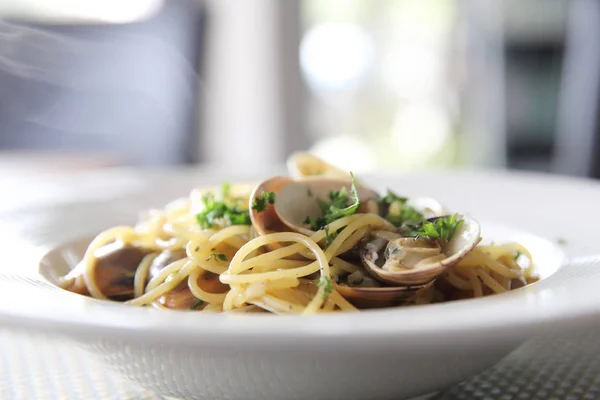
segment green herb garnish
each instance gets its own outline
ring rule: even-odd
[[[201,198],[205,206],[204,210],[196,215],[197,222],[204,229],[211,228],[220,220],[226,225],[250,225],[251,222],[249,214],[247,210],[243,209],[241,199],[236,200],[234,204],[228,204],[223,200],[217,200],[213,193],[208,193]]]
[[[227,261],[227,259],[226,254],[213,252],[210,255],[206,260],[207,261],[214,260]]]
[[[324,231],[325,229],[325,239],[326,241],[324,249],[327,249],[335,239],[339,233],[335,232],[331,234],[329,232],[329,226],[325,226]]]
[[[393,193],[388,187],[386,196],[381,197],[380,201],[386,202],[387,204],[391,204],[395,202],[400,202],[401,204],[405,204],[408,200],[408,198],[399,196],[398,195],[394,193]]]
[[[458,220],[458,214],[452,214],[454,215],[441,217],[431,221],[425,220],[416,225],[408,225],[402,230],[402,234],[407,237],[416,237],[414,238],[425,237],[445,241],[449,241],[454,235],[456,231],[464,222],[463,220]]]
[[[304,223],[310,225],[311,229],[315,231],[320,229],[334,221],[343,217],[355,214],[360,204],[354,175],[351,173],[352,182],[350,192],[349,194],[345,186],[339,191],[331,191],[329,194],[329,201],[317,199],[321,211],[321,215],[314,219],[307,217],[304,221]]]
[[[557,241],[558,244],[562,246],[565,246],[567,243],[566,239],[562,238],[558,238]]]
[[[328,295],[333,291],[333,284],[330,278],[325,276],[321,276],[321,277],[317,283],[318,288],[319,287],[323,286],[324,288],[323,301],[325,301],[326,300]]]
[[[389,210],[386,219],[396,226],[400,227],[406,224],[416,224],[424,219],[424,214],[412,207],[407,205],[408,198],[399,196],[387,188],[387,196],[381,197],[379,201],[387,204],[390,206],[394,205],[394,207],[389,207]],[[399,211],[396,209],[399,208]]]
[[[262,191],[260,197],[258,198],[253,198],[252,205],[252,209],[258,211],[256,212],[260,212],[264,210],[267,206],[267,204],[274,204],[275,200],[275,193],[271,191],[270,192],[266,192]]]
[[[516,261],[519,259],[522,254],[520,251],[515,251],[515,253],[513,257],[513,260]]]
[[[307,190],[307,196],[309,197],[313,197],[313,194],[310,188],[308,189]]]
[[[195,310],[204,304],[204,301],[202,300],[200,300],[198,301],[190,307],[190,310]]]
[[[421,212],[412,207],[403,205],[401,209],[399,214],[393,213],[388,213],[386,219],[391,222],[394,226],[400,227],[406,224],[415,224],[423,220],[424,216]]]

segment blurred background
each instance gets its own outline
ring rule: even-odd
[[[0,0],[0,165],[72,169],[120,165],[155,167],[208,162],[231,167],[282,162],[292,151],[309,150],[353,171],[462,167],[534,170],[600,178],[600,2],[596,0],[245,0],[87,0]]]

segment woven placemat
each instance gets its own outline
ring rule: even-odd
[[[597,331],[563,336],[546,337],[526,343],[494,367],[435,396],[435,400],[600,400],[600,342]],[[90,357],[81,357],[80,352],[72,349],[69,343],[33,333],[0,329],[0,399],[7,400],[85,399],[158,400],[162,398],[123,379],[96,362]]]
[[[565,336],[551,336],[530,341],[519,348],[496,366],[454,387],[435,397],[434,400],[473,400],[478,399],[495,400],[600,400],[600,336],[597,330]]]
[[[162,400],[161,396],[156,395],[121,378],[101,365],[90,357],[82,357],[79,349],[72,349],[68,342],[44,336],[40,334],[0,329],[0,399],[5,400],[80,400],[112,399],[117,400]]]

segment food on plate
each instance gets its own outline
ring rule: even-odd
[[[271,177],[257,184],[224,184],[219,188],[194,189],[188,197],[174,201],[164,208],[147,211],[134,226],[118,226],[100,233],[89,245],[81,262],[59,282],[64,289],[99,299],[121,301],[138,306],[210,312],[269,312],[279,314],[305,314],[415,305],[478,297],[505,292],[527,285],[537,280],[531,253],[518,243],[482,244],[480,223],[466,213],[451,212],[434,199],[425,197],[408,198],[388,189],[385,193],[379,193],[352,175],[312,155],[298,152],[287,161],[291,176]]]

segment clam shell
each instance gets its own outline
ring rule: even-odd
[[[381,287],[353,287],[344,285],[336,284],[336,290],[347,300],[356,307],[360,309],[381,308],[397,306],[405,304],[414,298],[420,291],[429,289],[433,285],[433,281],[423,285],[409,286]]]
[[[340,191],[344,186],[350,194],[351,184],[350,179],[344,180],[340,179],[318,178],[311,178],[292,181],[280,187],[276,197],[274,209],[280,220],[284,224],[290,229],[310,236],[314,233],[304,222],[308,216],[312,219],[321,216],[321,210],[318,203],[318,199],[328,201],[330,191]],[[376,192],[362,185],[357,185],[358,196],[361,201],[361,206],[368,204],[369,200],[375,200],[378,196]]]
[[[135,271],[141,261],[150,251],[150,250],[124,245],[119,242],[114,242],[104,246],[97,250],[95,254],[97,258],[95,272],[96,283],[104,295],[110,298],[114,297],[129,296],[133,294],[133,284]],[[64,284],[64,289],[81,294],[88,294],[88,292],[83,275],[84,275],[85,266],[82,260],[63,280],[69,284]]]
[[[441,203],[434,199],[430,197],[417,197],[408,199],[407,205],[414,208],[424,214],[425,219],[436,217],[440,217],[448,213],[445,207]]]
[[[369,259],[368,254],[368,250],[364,250],[361,254],[361,259],[365,268],[373,277],[382,282],[395,285],[421,285],[432,281],[442,274],[450,267],[456,264],[475,248],[481,239],[481,229],[479,223],[472,218],[462,215],[460,217],[464,222],[454,235],[450,241],[443,246],[442,251],[447,257],[439,261],[421,265],[420,266],[399,271],[388,271],[381,268]]]
[[[254,198],[260,198],[262,192],[267,192],[272,191],[276,193],[275,203],[277,201],[277,195],[281,187],[292,181],[290,178],[278,176],[269,179],[258,184],[253,190],[250,196],[248,208],[253,230],[257,236],[267,235],[272,233],[289,231],[290,229],[284,224],[280,220],[272,204],[267,204],[266,208],[260,212],[252,209],[252,203]],[[269,250],[275,250],[283,246],[279,243],[273,243],[266,246]]]
[[[267,192],[271,191],[276,193],[275,203],[277,203],[279,199],[278,195],[279,195],[280,188],[293,181],[287,177],[278,176],[269,179],[258,184],[253,190],[250,196],[248,208],[252,225],[258,235],[265,235],[276,232],[289,231],[289,229],[282,223],[277,214],[273,205],[267,204],[266,208],[260,212],[252,209],[252,203],[254,198],[260,198],[262,192]]]

